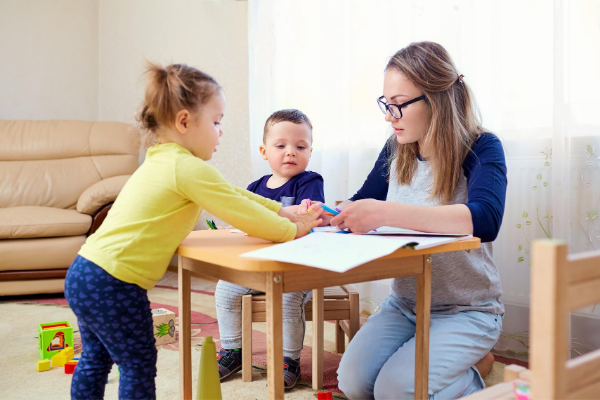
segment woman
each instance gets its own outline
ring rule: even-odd
[[[485,388],[482,377],[492,369],[493,357],[489,352],[499,338],[504,310],[501,300],[500,278],[492,257],[492,242],[497,236],[503,215],[507,180],[503,148],[496,135],[485,132],[477,118],[469,88],[442,46],[431,42],[419,42],[400,50],[389,61],[385,70],[383,95],[377,100],[394,133],[384,148],[362,188],[349,200],[342,204],[343,211],[331,220],[332,225],[358,232],[365,232],[380,226],[394,226],[423,231],[471,234],[482,239],[481,249],[433,255],[429,380],[429,396],[436,399],[455,399]],[[372,316],[353,339],[342,359],[338,371],[339,386],[349,398],[405,399],[414,397],[415,316],[416,308],[416,277],[394,279],[392,294],[385,299],[379,312]]]

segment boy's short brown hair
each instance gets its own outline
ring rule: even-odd
[[[309,118],[302,112],[296,109],[285,109],[274,112],[266,121],[264,128],[263,138],[263,142],[265,145],[268,132],[269,128],[277,123],[287,121],[291,122],[295,124],[301,124],[303,123],[307,124],[311,131],[311,142],[312,140],[312,131],[313,127],[311,122]]]

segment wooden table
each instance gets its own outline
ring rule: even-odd
[[[191,354],[191,302],[190,279],[193,274],[219,279],[265,292],[267,299],[267,378],[269,399],[284,399],[282,320],[282,293],[313,290],[313,389],[322,388],[323,365],[318,365],[316,355],[323,352],[323,288],[333,286],[382,279],[417,275],[416,355],[415,368],[415,399],[426,399],[428,395],[429,335],[431,292],[431,254],[480,248],[480,239],[474,238],[421,250],[400,249],[389,255],[372,261],[343,273],[338,273],[294,264],[240,257],[244,253],[273,245],[273,243],[260,239],[232,233],[227,230],[209,231],[193,231],[181,244],[175,253],[179,255],[179,309],[180,395],[181,399],[192,399]]]

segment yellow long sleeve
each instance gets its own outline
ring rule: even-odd
[[[151,289],[165,272],[171,258],[179,244],[194,227],[203,208],[234,226],[254,236],[277,242],[293,240],[296,234],[296,226],[288,220],[276,215],[282,205],[227,183],[219,172],[209,164],[195,157],[186,149],[174,143],[155,145],[148,150],[146,160],[132,176],[122,190],[101,227],[84,244],[79,254],[98,265],[116,278],[129,283],[134,283],[145,289]]]

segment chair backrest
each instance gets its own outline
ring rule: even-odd
[[[138,168],[139,134],[131,125],[117,122],[0,120],[0,208],[23,206],[41,206],[68,209],[74,209],[80,196],[88,187],[104,179],[116,176],[132,174]]]
[[[568,256],[567,243],[548,240],[540,240],[533,242],[531,284],[530,356],[533,399],[588,399],[600,397],[600,349],[569,360],[570,312],[600,302],[600,251],[584,253]]]

